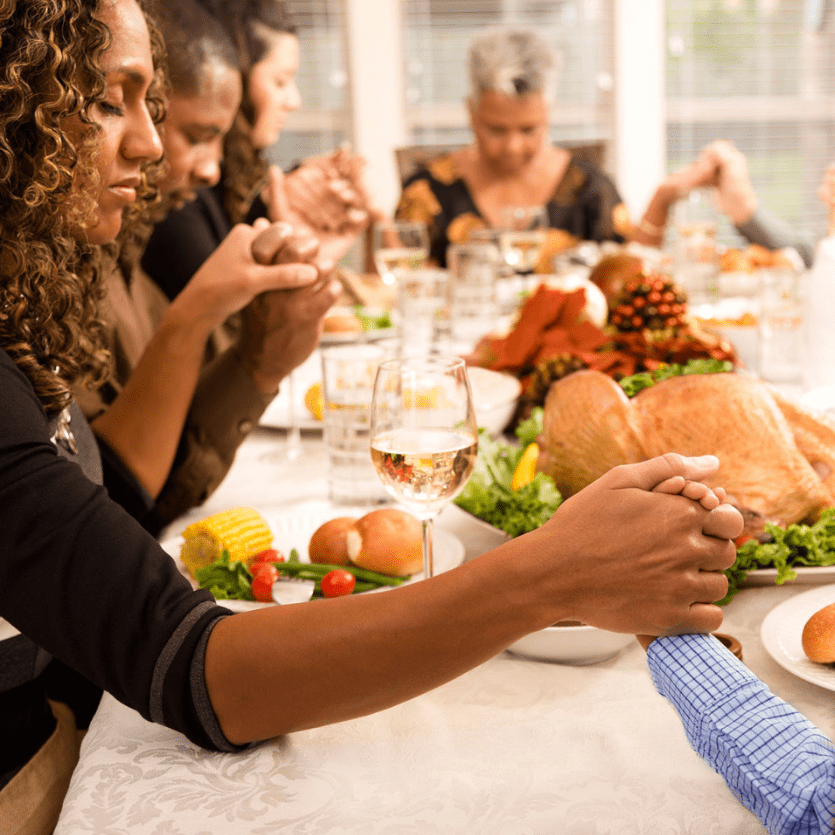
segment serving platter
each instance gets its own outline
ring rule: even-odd
[[[292,549],[296,550],[301,562],[309,562],[307,547],[312,534],[325,522],[337,517],[348,516],[359,518],[369,511],[370,507],[333,506],[329,502],[301,507],[288,508],[286,512],[276,512],[260,511],[273,534],[273,547],[288,558]],[[464,562],[465,551],[461,540],[451,532],[435,526],[433,533],[435,575],[449,570]],[[180,557],[184,537],[178,535],[161,540],[161,546],[174,560],[181,573],[197,588],[196,582],[188,573]],[[246,611],[275,604],[235,600],[219,601],[234,611]],[[423,580],[423,571],[408,578],[406,584]]]
[[[808,659],[802,649],[801,637],[804,625],[815,612],[835,601],[835,584],[830,584],[803,592],[784,601],[770,611],[763,621],[761,628],[761,639],[766,650],[780,666],[801,679],[835,692],[835,665],[819,664]]]
[[[835,583],[835,565],[831,566],[798,566],[794,568],[798,578],[788,581],[784,585],[819,585]],[[741,587],[757,587],[774,585],[777,577],[777,568],[762,568],[747,572],[747,579],[740,584]]]

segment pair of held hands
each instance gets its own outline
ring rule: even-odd
[[[671,174],[662,186],[668,191],[669,203],[673,203],[700,188],[714,187],[717,208],[738,226],[751,218],[757,208],[758,200],[750,179],[746,158],[730,141],[717,140],[704,147],[697,158],[688,165]]]
[[[324,317],[340,296],[341,285],[334,277],[335,263],[346,253],[358,235],[381,216],[371,200],[363,178],[365,161],[341,148],[329,155],[308,159],[286,177],[278,166],[272,166],[262,195],[270,220],[260,219],[251,226],[238,224],[192,280],[195,290],[205,294],[207,286],[215,291],[207,297],[217,326],[234,313],[242,311],[237,351],[243,364],[265,396],[276,392],[280,381],[311,354],[321,338]]]
[[[566,601],[558,613],[561,619],[576,619],[607,630],[644,635],[657,635],[715,631],[722,623],[722,610],[713,603],[727,594],[727,579],[723,573],[735,560],[736,550],[732,540],[741,534],[744,522],[739,511],[726,501],[724,489],[704,486],[716,475],[720,463],[715,456],[688,458],[672,453],[640,463],[616,467],[580,492],[563,502],[550,521],[533,533],[543,556],[560,553],[559,576],[554,576],[554,597]]]
[[[378,216],[363,182],[364,161],[341,148],[330,155],[308,160],[286,177],[276,165],[271,168],[268,185],[262,193],[270,219],[258,219],[253,225],[238,224],[187,285],[178,302],[211,329],[238,311],[242,311],[237,350],[242,363],[265,395],[274,394],[281,380],[310,355],[321,338],[324,317],[340,296],[341,285],[334,277],[335,262],[346,253],[358,234]]]

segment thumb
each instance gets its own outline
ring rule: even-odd
[[[700,481],[716,473],[719,468],[719,459],[712,455],[693,457],[686,457],[676,453],[666,453],[664,455],[634,464],[618,467],[611,471],[615,488],[635,488],[651,491],[661,483],[676,476],[681,476],[688,481]]]
[[[284,173],[278,165],[271,165],[268,172],[268,198],[267,202],[270,219],[274,222],[289,221],[290,215],[290,207],[284,185]]]

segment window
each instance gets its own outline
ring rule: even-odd
[[[534,27],[545,34],[558,52],[561,65],[556,102],[552,112],[552,137],[554,141],[579,142],[611,140],[610,93],[612,86],[611,39],[611,0],[559,0],[552,2],[525,0],[411,0],[403,4],[404,72],[407,130],[410,144],[463,144],[470,140],[464,101],[468,93],[466,58],[470,40],[479,29],[502,23]]]
[[[670,170],[694,158],[702,146],[716,138],[728,138],[746,155],[752,180],[763,205],[801,231],[816,239],[826,232],[825,210],[816,194],[827,164],[835,158],[835,41],[832,0],[666,0],[667,53],[667,157]],[[723,237],[730,242],[735,236],[726,223]]]
[[[291,9],[300,44],[300,66],[297,80],[302,100],[301,108],[290,115],[280,140],[270,153],[270,159],[286,169],[303,157],[329,152],[351,137],[351,126],[348,98],[348,75],[345,51],[345,13],[341,0],[294,0]]]

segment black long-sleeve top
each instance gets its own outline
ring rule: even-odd
[[[0,786],[34,753],[26,750],[26,730],[20,723],[38,711],[25,703],[28,698],[43,698],[42,691],[31,686],[43,672],[52,655],[147,718],[180,731],[198,745],[217,750],[235,750],[224,737],[209,702],[203,674],[204,651],[212,627],[230,611],[219,607],[207,591],[194,591],[159,544],[93,480],[101,470],[94,439],[79,410],[73,412],[70,427],[79,448],[76,456],[51,439],[53,430],[30,383],[4,351],[0,353],[0,615],[22,634],[0,644]]]

